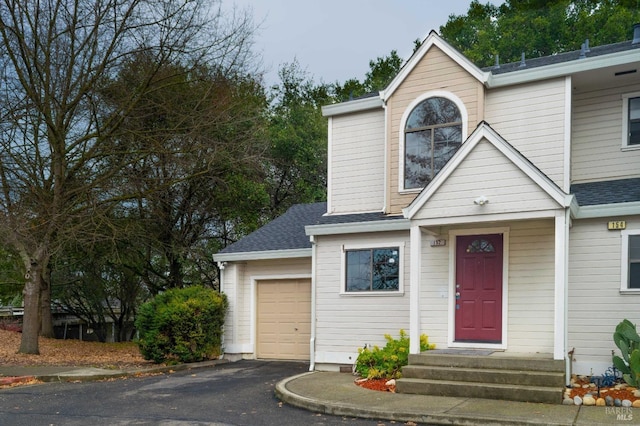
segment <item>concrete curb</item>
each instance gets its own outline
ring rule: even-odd
[[[514,425],[518,426],[545,425],[551,426],[572,425],[574,422],[557,421],[541,421],[541,419],[521,420],[488,415],[461,413],[455,407],[445,412],[437,413],[430,413],[428,408],[422,409],[422,412],[403,411],[396,406],[394,411],[387,408],[374,408],[370,405],[331,400],[323,400],[300,395],[290,391],[287,386],[292,382],[299,379],[303,379],[318,372],[307,372],[283,380],[276,384],[275,391],[276,397],[283,402],[293,406],[315,412],[332,415],[395,421],[402,422],[414,422],[422,424],[447,425]]]

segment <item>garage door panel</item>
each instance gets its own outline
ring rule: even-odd
[[[258,358],[309,360],[309,345],[311,325],[311,284],[309,279],[301,279],[299,280],[266,280],[257,282],[257,354]]]

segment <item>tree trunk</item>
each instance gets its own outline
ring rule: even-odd
[[[41,321],[40,328],[40,335],[44,337],[53,338],[55,337],[52,318],[51,307],[51,297],[50,270],[48,267],[43,269],[40,280],[40,317]]]
[[[25,285],[23,292],[24,300],[24,310],[22,331],[21,344],[19,349],[19,353],[32,354],[39,354],[38,337],[40,327],[39,314],[40,284],[41,264],[35,260],[31,260],[26,266]]]

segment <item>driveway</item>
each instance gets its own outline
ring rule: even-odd
[[[287,362],[241,361],[207,368],[146,377],[122,379],[99,382],[67,383],[51,383],[11,388],[0,390],[0,424],[19,426],[98,425],[335,425],[384,425],[386,422],[330,416],[313,413],[280,403],[274,396],[275,384],[285,378],[308,371],[308,363]]]

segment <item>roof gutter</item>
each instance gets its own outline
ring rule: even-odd
[[[298,258],[311,257],[312,253],[312,248],[305,248],[303,249],[273,250],[263,251],[228,253],[218,253],[213,255],[214,261],[218,262],[237,261],[260,260],[280,259],[291,258]]]
[[[599,205],[585,206],[579,207],[575,217],[577,219],[600,218],[604,217],[637,215],[640,210],[640,202],[629,202],[625,203],[605,204]]]
[[[638,62],[639,52],[636,48],[630,50],[572,61],[542,66],[523,70],[508,72],[503,74],[489,75],[486,84],[487,88],[494,88],[540,80],[561,77],[581,72]]]
[[[402,218],[402,219],[362,222],[315,225],[309,225],[305,227],[306,235],[312,236],[317,235],[325,235],[348,234],[373,232],[396,231],[408,231],[410,228],[410,220]]]

